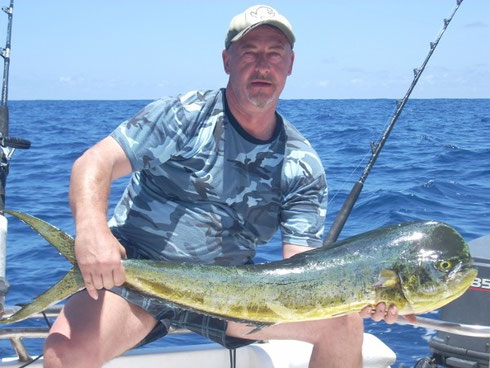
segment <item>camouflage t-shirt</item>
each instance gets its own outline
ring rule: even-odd
[[[176,97],[157,100],[145,107],[133,118],[122,123],[111,135],[122,147],[130,161],[134,172],[109,224],[117,236],[124,240],[137,244],[142,253],[151,258],[167,260],[235,265],[247,263],[254,257],[256,246],[268,242],[280,226],[284,242],[297,245],[320,246],[326,211],[327,188],[324,169],[318,156],[309,143],[291,124],[278,114],[276,129],[271,139],[264,141],[256,139],[243,130],[226,106],[225,89],[214,91],[192,92]]]

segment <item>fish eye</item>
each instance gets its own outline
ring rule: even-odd
[[[438,263],[438,268],[442,271],[449,271],[452,267],[452,263],[449,261],[442,261]]]

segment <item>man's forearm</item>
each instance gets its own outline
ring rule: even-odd
[[[315,248],[305,246],[293,245],[294,244],[283,243],[283,259],[286,259],[291,257],[299,253],[314,249]]]
[[[94,226],[97,224],[105,223],[107,219],[107,204],[110,191],[111,175],[112,170],[96,150],[90,149],[74,163],[71,174],[69,196],[70,200],[70,204],[77,228],[80,226]]]
[[[105,224],[107,220],[107,205],[112,181],[131,172],[131,164],[119,144],[111,137],[107,137],[101,141],[84,153],[73,165],[70,183],[70,192],[69,190],[70,203],[75,221],[77,227],[87,223],[90,226]]]

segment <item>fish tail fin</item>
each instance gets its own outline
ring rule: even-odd
[[[70,262],[74,265],[76,263],[76,259],[74,249],[74,240],[72,236],[45,221],[33,216],[17,211],[4,209],[4,212],[14,216],[28,225],[52,245]]]
[[[17,322],[25,319],[37,313],[41,312],[50,306],[62,300],[80,290],[84,288],[84,284],[83,279],[78,268],[73,267],[61,280],[46,291],[37,297],[30,303],[26,305],[10,316],[4,319],[0,319],[0,323],[5,324]]]

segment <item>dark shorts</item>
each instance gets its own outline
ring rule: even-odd
[[[227,321],[186,310],[170,305],[163,300],[139,293],[123,287],[115,287],[110,290],[119,295],[128,301],[140,307],[152,315],[158,322],[154,329],[137,345],[140,346],[152,342],[168,334],[171,327],[187,329],[218,343],[229,349],[237,348],[251,344],[256,341],[227,336],[225,333],[228,325]],[[139,253],[135,246],[120,239],[119,240],[126,250],[128,258],[137,259],[148,259],[145,256]]]

